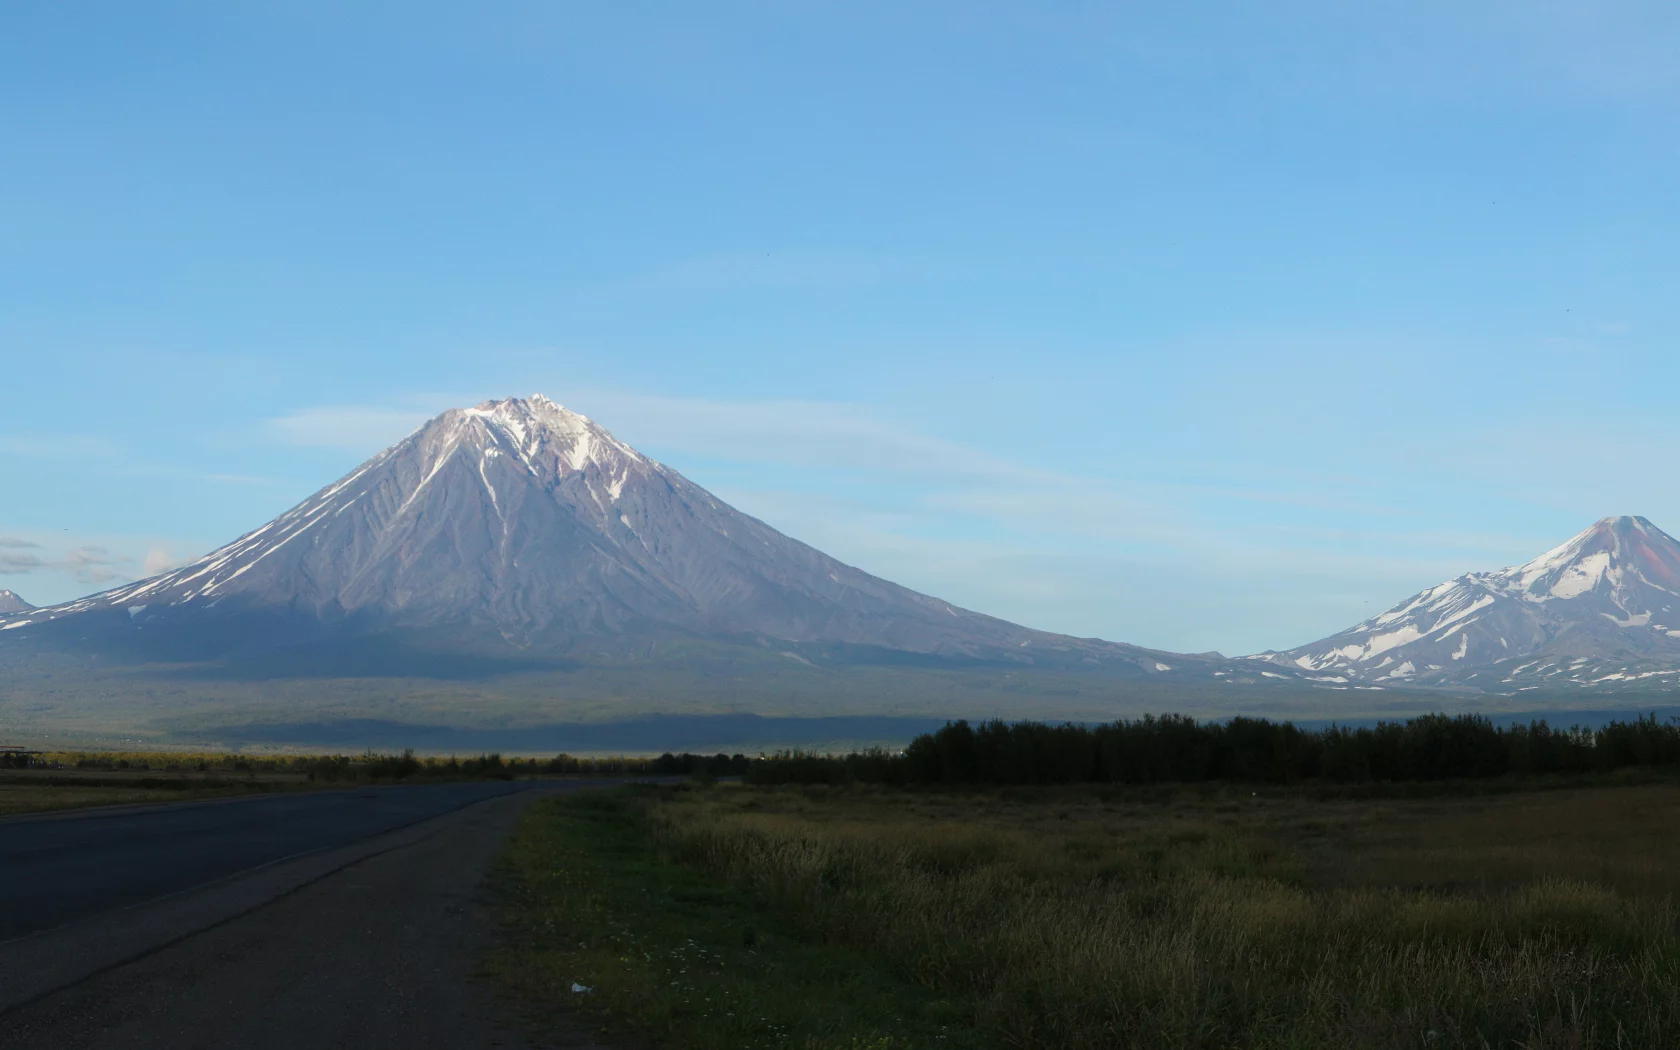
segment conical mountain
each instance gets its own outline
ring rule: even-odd
[[[797,657],[882,663],[908,656],[942,660],[1095,667],[1152,675],[1208,660],[1185,657],[1163,662],[1153,650],[1039,632],[954,606],[852,568],[734,509],[671,469],[638,453],[587,418],[536,395],[450,410],[271,522],[179,570],[33,614],[14,625],[63,639],[92,637],[163,659],[208,659],[371,634],[435,648],[535,659],[576,652],[581,644],[631,651],[649,636],[770,644]]]
[[[35,607],[24,600],[12,590],[6,589],[0,589],[0,616],[16,615],[33,611]]]
[[[1527,563],[1495,571],[1470,573],[1429,589],[1356,626],[1308,646],[1260,657],[1322,679],[1346,679],[1382,684],[1457,685],[1502,692],[1548,686],[1592,686],[1634,682],[1654,684],[1680,676],[1680,543],[1641,516],[1605,517],[1565,543]]]

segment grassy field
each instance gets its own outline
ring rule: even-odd
[[[651,1037],[657,1044],[718,1050],[795,1047],[805,1050],[907,1050],[912,1047],[970,1048],[991,1045],[974,1033],[969,1010],[935,991],[905,980],[888,960],[809,936],[799,924],[774,915],[744,893],[655,849],[649,815],[664,795],[646,787],[565,796],[536,804],[518,832],[502,864],[499,881],[507,896],[507,938],[490,959],[490,970],[539,1011],[555,1005],[593,1017],[609,1041],[634,1046]]]
[[[98,806],[191,801],[250,794],[338,788],[361,783],[416,783],[430,781],[549,775],[619,775],[644,771],[614,768],[637,760],[576,760],[560,770],[535,760],[502,760],[499,755],[447,760],[400,755],[259,755],[213,752],[114,752],[68,751],[44,753],[31,768],[0,766],[0,816]]]
[[[189,801],[225,797],[273,789],[257,784],[235,783],[208,781],[179,786],[156,783],[74,784],[39,782],[0,782],[0,816],[74,809],[98,806]]]
[[[101,806],[190,801],[308,787],[309,775],[283,768],[279,764],[218,753],[90,752],[51,752],[40,757],[44,764],[33,768],[0,768],[0,816]]]
[[[984,1046],[1046,1048],[1566,1048],[1671,1046],[1680,1026],[1680,917],[1672,900],[1680,863],[1680,786],[1658,783],[1415,799],[1342,799],[1224,787],[972,791],[723,787],[637,791],[553,800],[533,809],[506,860],[513,937],[497,966],[531,1001],[583,1005],[610,1026],[635,1028],[666,1047]]]

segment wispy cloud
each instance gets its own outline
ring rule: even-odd
[[[427,416],[419,413],[361,406],[324,406],[301,409],[269,421],[268,426],[286,443],[303,446],[358,448],[389,442],[423,424]]]
[[[148,475],[234,485],[275,485],[274,479],[252,475],[196,469],[189,465],[159,463],[140,458],[106,439],[82,435],[51,435],[10,434],[0,436],[0,456],[49,461],[90,460],[108,461],[101,469],[137,475]]]
[[[587,388],[566,401],[566,407],[587,414],[638,446],[671,446],[697,457],[836,469],[985,476],[1031,471],[964,445],[933,437],[882,418],[863,407],[844,403],[796,400],[732,401],[668,397]],[[420,408],[385,404],[305,406],[264,422],[267,433],[283,444],[374,451],[396,442],[446,408],[476,402],[479,398],[433,399]]]
[[[38,543],[12,538],[0,541],[0,574],[15,575],[28,575],[40,572],[61,572],[80,583],[97,585],[131,577],[135,561],[132,557],[116,554],[106,547],[88,544],[72,547],[57,555],[43,555],[34,552],[43,548]]]
[[[1122,475],[1099,476],[1048,469],[924,433],[882,417],[866,407],[832,402],[796,401],[737,402],[659,397],[604,391],[584,391],[580,403],[610,419],[632,443],[680,448],[687,457],[850,472],[858,475],[905,479],[915,493],[895,517],[907,525],[910,516],[936,514],[989,521],[1028,532],[1131,543],[1146,542],[1182,550],[1223,550],[1243,558],[1262,556],[1281,545],[1300,546],[1325,540],[1382,542],[1410,549],[1469,549],[1497,555],[1510,549],[1509,535],[1428,530],[1322,528],[1317,535],[1271,533],[1263,526],[1237,528],[1206,511],[1207,506],[1264,505],[1390,519],[1397,512],[1381,502],[1364,500],[1339,476],[1281,470],[1228,483],[1196,478],[1167,482]]]
[[[101,584],[129,577],[127,570],[133,566],[133,559],[113,554],[107,548],[96,546],[83,546],[71,549],[66,554],[61,564],[79,581],[91,584]]]
[[[38,555],[30,553],[21,553],[8,550],[0,552],[0,572],[15,574],[26,574],[46,566],[47,562]]]
[[[855,501],[772,490],[723,488],[718,494],[784,531],[866,571],[965,606],[1045,629],[1185,651],[1219,649],[1230,654],[1293,646],[1335,632],[1412,592],[1481,565],[1425,547],[1268,542],[1268,537],[1205,530],[1179,538],[1183,545],[1130,544],[1096,537],[1062,544],[1046,533],[987,536],[954,536],[951,529],[931,528],[925,513],[888,511]]]
[[[266,421],[265,426],[270,435],[284,444],[306,447],[336,448],[370,452],[389,446],[415,430],[448,404],[443,402],[433,409],[359,405],[332,405],[303,407]]]
[[[120,453],[118,447],[106,439],[80,434],[14,434],[0,434],[0,453],[21,458],[53,460],[114,457]]]
[[[769,252],[735,252],[699,256],[660,265],[622,280],[606,282],[584,290],[588,293],[715,293],[741,291],[813,290],[820,291],[914,284],[955,278],[960,272],[952,265],[878,255]]]
[[[257,475],[199,470],[188,467],[149,463],[133,463],[131,469],[135,474],[193,481],[207,482],[219,485],[252,486],[270,486],[284,483],[277,479]]]
[[[220,484],[246,486],[270,486],[282,483],[276,479],[254,475],[212,472],[195,475],[200,479]]]
[[[591,415],[637,445],[677,447],[694,456],[829,469],[853,469],[898,474],[996,476],[1042,473],[963,444],[933,436],[884,418],[864,406],[837,402],[794,400],[732,401],[654,396],[614,391],[584,390],[572,408]]]

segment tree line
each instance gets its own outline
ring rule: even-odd
[[[304,760],[304,768],[312,780],[402,780],[424,778],[507,778],[544,775],[603,777],[648,776],[722,776],[743,774],[751,761],[743,754],[694,755],[666,753],[654,758],[622,756],[580,757],[563,754],[550,758],[507,758],[495,753],[466,758],[418,757],[410,750],[398,755],[368,753],[356,758],[344,756],[318,756]]]
[[[1215,781],[1282,783],[1316,780],[1344,783],[1482,778],[1515,775],[1597,773],[1632,767],[1680,767],[1680,721],[1659,722],[1653,713],[1595,728],[1553,726],[1543,720],[1500,727],[1484,716],[1434,714],[1362,727],[1301,728],[1290,722],[1246,717],[1200,722],[1188,716],[1168,714],[1097,725],[952,721],[933,733],[918,736],[901,753],[877,749],[836,756],[789,752],[751,763],[745,775],[748,783],[1035,784],[1094,782],[1134,784]]]
[[[658,756],[575,756],[563,753],[552,757],[507,757],[495,752],[470,756],[417,756],[411,748],[398,754],[367,751],[358,755],[334,754],[297,755],[221,753],[0,751],[0,770],[31,767],[119,772],[187,772],[238,777],[269,774],[306,774],[311,781],[345,782],[375,780],[512,778],[522,776],[636,777],[641,776],[741,776],[753,760],[743,754],[664,753]]]

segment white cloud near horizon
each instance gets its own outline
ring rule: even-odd
[[[11,551],[0,551],[0,573],[21,575],[33,572],[47,565],[46,561],[36,554],[30,553],[18,553]]]
[[[89,545],[73,548],[65,553],[62,564],[77,580],[91,584],[101,584],[131,578],[124,572],[134,564],[132,557],[115,555],[106,547]]]
[[[73,546],[59,553],[46,556],[32,552],[41,548],[40,544],[8,537],[0,541],[0,576],[19,576],[45,572],[61,572],[82,583],[95,585],[127,578],[123,572],[135,563],[132,557],[115,553],[103,546],[88,544]]]
[[[166,547],[161,545],[154,545],[148,549],[142,562],[141,573],[142,578],[159,575],[190,563],[194,558],[177,556]]]
[[[173,569],[194,559],[176,554],[180,544],[146,537],[115,535],[62,535],[11,529],[0,535],[0,588],[14,590],[36,605],[51,605]]]

